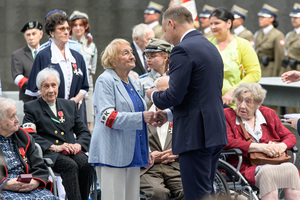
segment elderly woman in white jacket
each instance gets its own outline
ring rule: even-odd
[[[130,45],[126,40],[120,39],[114,39],[106,48],[102,55],[102,64],[105,70],[98,78],[95,85],[94,100],[94,105],[96,117],[94,130],[91,141],[89,155],[89,162],[96,166],[97,175],[100,182],[102,200],[139,200],[140,167],[146,167],[153,164],[153,159],[148,160],[149,156],[147,125],[146,123],[153,119],[154,112],[145,111],[146,105],[134,78],[128,75],[131,69],[135,67],[135,58],[132,53]]]

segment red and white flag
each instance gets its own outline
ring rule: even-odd
[[[198,19],[198,16],[196,6],[195,0],[170,0],[170,2],[169,7],[178,5],[179,6],[183,6],[187,8],[192,14],[192,15],[194,22],[194,26],[197,30],[200,27]]]

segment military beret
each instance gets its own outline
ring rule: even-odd
[[[70,15],[70,20],[73,21],[77,19],[85,19],[89,20],[89,18],[87,14],[76,10]]]
[[[42,30],[43,25],[39,22],[37,21],[29,21],[31,22],[27,22],[23,27],[21,30],[22,33],[25,33],[27,30],[32,29],[37,29]]]
[[[145,52],[158,52],[163,51],[169,54],[170,54],[171,51],[173,47],[174,46],[164,40],[159,39],[155,38],[152,38],[147,46],[146,45]]]

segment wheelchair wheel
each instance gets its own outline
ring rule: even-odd
[[[230,191],[226,182],[226,181],[220,172],[217,169],[214,181],[214,188],[215,192],[214,197],[215,199],[219,199],[223,200],[230,199]]]

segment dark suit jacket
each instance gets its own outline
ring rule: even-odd
[[[161,152],[169,149],[172,148],[172,129],[169,124],[169,126],[168,131],[165,143],[164,148],[162,148],[156,128],[150,125],[149,124],[148,128],[149,146],[152,152],[153,151],[159,151]],[[175,169],[180,170],[179,165],[178,159],[174,162],[169,163],[166,165],[169,165],[173,167]],[[142,175],[152,168],[141,168],[141,175]],[[168,167],[167,169],[169,169]],[[154,164],[155,166],[155,163]]]
[[[30,74],[33,64],[33,57],[31,51],[27,45],[26,46],[17,50],[12,53],[11,60],[11,71],[13,80],[19,75],[23,75],[24,77],[29,78]],[[25,93],[26,87],[23,89],[20,88],[19,93],[19,99],[24,101],[25,102],[29,101],[31,100],[31,96],[25,95]]]
[[[153,97],[155,105],[162,110],[173,106],[173,120],[174,124],[172,148],[174,154],[179,154],[187,151],[227,144],[226,123],[223,108],[222,96],[223,74],[223,61],[216,47],[201,35],[199,31],[195,30],[188,33],[179,44],[174,47],[171,53],[169,66],[170,70],[170,76],[169,87],[166,91],[154,92]]]
[[[136,49],[132,41],[131,43],[131,47],[133,51],[133,55],[134,55],[136,60],[135,63],[135,68],[131,69],[136,72],[140,75],[144,74],[145,72],[146,74],[146,71],[142,63],[143,62],[145,61],[141,61],[138,54]]]
[[[34,100],[24,104],[24,111],[25,115],[23,121],[23,125],[26,130],[26,123],[31,123],[35,124],[36,128],[36,132],[28,131],[31,133],[35,140],[41,147],[44,153],[44,157],[51,158],[55,164],[56,159],[59,154],[55,152],[51,152],[47,150],[52,144],[59,145],[65,143],[78,143],[82,146],[82,150],[87,153],[90,141],[90,133],[85,124],[81,120],[77,111],[76,103],[74,101],[57,98],[56,101],[57,112],[62,111],[65,122],[63,123],[59,123],[59,115],[56,117],[48,105],[42,98]],[[76,139],[73,134],[73,132],[76,136]]]

